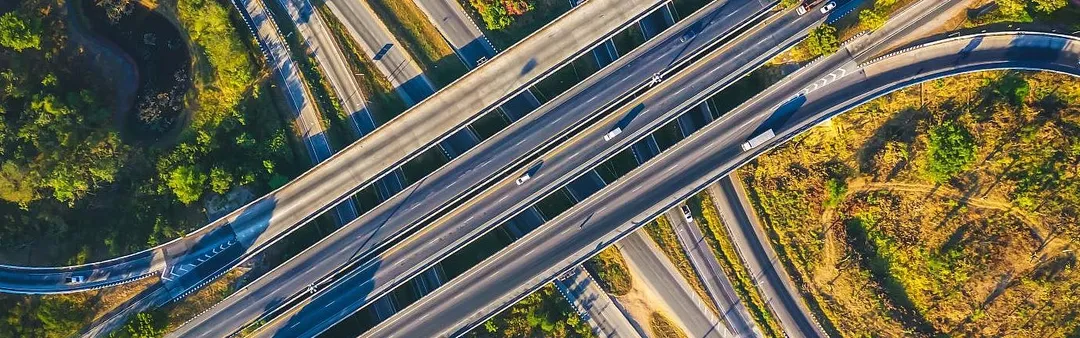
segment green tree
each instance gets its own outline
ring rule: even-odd
[[[19,51],[26,49],[40,49],[41,45],[41,29],[30,20],[22,18],[15,12],[9,12],[0,17],[0,45]]]
[[[1011,104],[1016,105],[1022,104],[1024,99],[1030,94],[1030,86],[1026,79],[1016,73],[1007,73],[998,81],[997,85],[994,89],[995,93],[1007,99]]]
[[[127,322],[121,331],[110,334],[110,338],[128,337],[131,338],[155,338],[164,337],[165,332],[162,321],[156,317],[160,317],[152,313],[141,312]]]
[[[808,52],[813,56],[817,56],[831,54],[835,52],[839,49],[839,42],[837,36],[837,31],[835,27],[828,25],[821,25],[810,32],[810,33],[806,40],[806,47]]]
[[[168,177],[167,184],[181,202],[185,204],[191,204],[199,199],[204,190],[207,178],[206,175],[199,171],[193,166],[179,166],[171,171]]]
[[[877,13],[876,9],[865,9],[859,12],[859,20],[866,29],[871,30],[876,30],[883,26],[887,19],[878,13]]]
[[[846,181],[841,179],[831,178],[826,183],[827,199],[826,197],[825,205],[829,207],[834,207],[840,204],[843,200],[847,193],[847,185]]]
[[[28,171],[12,162],[7,161],[0,164],[0,200],[4,200],[17,204],[23,208],[28,207],[29,203],[37,199],[37,193],[36,193],[38,178],[35,172]]]
[[[231,189],[233,181],[233,177],[224,169],[220,167],[215,167],[211,170],[210,179],[211,190],[219,194],[224,194]]]
[[[1047,14],[1049,14],[1068,5],[1068,0],[1032,0],[1035,10]]]
[[[1027,4],[1026,0],[997,0],[995,1],[998,6],[999,15],[1006,21],[1023,22],[1031,22],[1033,20],[1027,10]]]
[[[929,134],[929,161],[927,170],[931,179],[938,183],[945,183],[957,174],[967,169],[970,164],[975,160],[976,145],[973,137],[965,127],[953,121],[947,121],[933,128]]]

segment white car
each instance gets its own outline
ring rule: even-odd
[[[620,134],[621,134],[622,131],[621,127],[615,127],[615,128],[611,130],[603,136],[605,141],[609,141]]]
[[[694,221],[689,207],[685,205],[682,205],[681,208],[682,213],[686,222],[689,223],[693,223]]]
[[[525,173],[516,180],[516,184],[519,185],[520,185],[531,179],[531,175],[529,173]]]
[[[73,285],[76,284],[80,284],[84,282],[85,282],[85,276],[67,276],[69,277],[65,277],[65,284]]]
[[[836,2],[830,2],[828,3],[820,9],[821,13],[825,14],[827,13],[836,7]]]

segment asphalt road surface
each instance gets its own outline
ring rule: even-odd
[[[411,239],[399,244],[373,261],[363,265],[337,285],[325,288],[311,302],[305,303],[301,309],[265,326],[265,332],[276,332],[282,336],[307,335],[318,332],[350,312],[339,308],[360,308],[387,291],[406,281],[409,276],[428,267],[515,214],[519,206],[528,206],[552,190],[540,193],[500,185],[493,190],[473,199],[474,203],[456,210],[433,225],[428,226]],[[541,167],[530,181],[541,186],[552,180],[564,182],[577,176],[556,174],[588,169],[618,149],[604,153],[607,147],[601,136],[618,123],[624,123],[625,134],[636,135],[649,129],[638,125],[648,123],[654,128],[675,117],[679,106],[695,94],[679,89],[711,87],[715,89],[733,82],[789,45],[797,41],[796,32],[804,32],[825,18],[811,15],[790,19],[797,16],[793,11],[777,19],[780,26],[763,27],[760,31],[789,36],[787,40],[759,43],[763,39],[745,38],[735,43],[739,47],[749,44],[759,47],[747,49],[725,49],[711,54],[708,61],[693,65],[693,74],[710,74],[714,77],[690,75],[666,81],[661,86],[666,89],[624,106],[629,107],[640,105],[649,108],[629,114],[633,117],[627,120],[624,110],[591,127],[585,133],[560,146],[559,155],[545,158]],[[685,26],[681,23],[660,39],[683,40]],[[500,141],[493,143],[506,149],[523,148],[513,142]],[[470,175],[456,175],[456,182],[467,181]],[[635,69],[622,66],[622,60],[611,66],[615,69]],[[715,10],[724,11],[736,8],[729,3]],[[486,161],[465,168],[482,168]],[[590,85],[586,88],[605,88],[609,86]],[[710,16],[716,12],[704,11],[701,15]],[[731,24],[730,20],[718,20],[724,24]],[[705,31],[708,26],[694,26]],[[312,321],[321,321],[326,324],[313,324]],[[553,124],[564,123],[557,118]],[[410,211],[406,203],[402,210]],[[759,2],[755,8],[763,8]],[[519,172],[509,176],[518,177]],[[635,53],[627,57],[632,60]],[[690,26],[697,25],[690,20]]]
[[[177,335],[187,332],[201,332],[213,335],[224,335],[261,316],[266,309],[306,289],[310,284],[335,271],[351,260],[378,263],[378,259],[371,260],[366,255],[442,209],[445,204],[461,197],[481,183],[495,177],[484,167],[490,165],[500,168],[545,145],[573,126],[593,115],[610,101],[645,82],[654,73],[685,57],[688,52],[705,46],[710,39],[680,39],[676,32],[649,43],[589,80],[516,123],[420,182],[412,186],[263,277],[180,329]],[[744,6],[716,6],[718,12],[702,12],[699,18],[715,21],[699,28],[699,37],[720,36],[739,23],[719,18],[747,18],[761,11],[765,6],[754,0],[740,0]],[[230,313],[230,319],[214,315],[215,313]],[[318,315],[323,320],[334,316]],[[687,26],[695,20],[686,20]]]
[[[722,313],[724,320],[737,335],[746,336],[762,336],[761,331],[751,317],[749,312],[736,293],[729,279],[720,266],[712,250],[703,235],[698,224],[694,223],[687,223],[679,208],[669,210],[666,214],[679,242],[689,258],[691,264],[701,278],[711,300]]]
[[[590,0],[588,4],[573,10],[467,75],[321,163],[283,187],[181,238],[154,248],[113,259],[76,266],[46,267],[0,266],[0,291],[11,293],[59,293],[81,291],[118,285],[161,271],[175,278],[165,284],[176,294],[182,294],[211,280],[265,248],[425,151],[552,72],[559,66],[583,53],[661,4],[659,0]],[[87,282],[77,285],[64,285],[64,278],[72,275],[87,276]],[[252,16],[258,20],[265,19],[266,14]]]
[[[778,257],[754,218],[749,215],[749,206],[741,195],[732,184],[730,177],[726,176],[716,184],[710,185],[707,189],[724,219],[726,227],[732,235],[732,239],[739,254],[743,259],[754,282],[768,301],[768,305],[777,318],[784,331],[798,333],[802,336],[828,337],[816,322],[812,316],[790,278],[779,264]]]
[[[892,91],[924,81],[971,71],[1010,68],[1048,70],[1080,76],[1080,41],[1074,37],[1021,32],[963,36],[903,51],[866,63],[853,62],[851,50],[847,48],[790,76],[720,119],[541,227],[367,332],[364,336],[445,336],[461,334],[569,268],[583,261],[662,212],[705,187],[753,157],[834,115]],[[764,127],[776,130],[777,137],[749,152],[742,152],[738,145]],[[904,33],[885,34],[892,38],[904,38]],[[840,75],[840,68],[851,69]],[[865,38],[875,39],[876,33]]]
[[[727,328],[724,322],[713,313],[704,302],[708,300],[701,299],[661,250],[643,231],[636,231],[619,242],[620,251],[624,257],[629,269],[633,271],[634,276],[643,279],[634,281],[648,285],[668,306],[673,313],[667,314],[684,326],[685,333],[691,337],[732,337],[736,336]]]
[[[607,293],[602,290],[596,281],[585,268],[579,266],[555,281],[556,286],[563,295],[588,323],[599,337],[638,338],[645,337],[629,320],[626,315],[615,303]]]

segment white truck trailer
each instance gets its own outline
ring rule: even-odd
[[[741,146],[744,151],[747,151],[756,147],[760,145],[773,138],[775,135],[772,129],[769,129],[751,138],[747,141],[742,144]]]

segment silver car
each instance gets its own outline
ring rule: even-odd
[[[682,205],[681,208],[682,213],[686,222],[689,223],[693,223],[694,221],[693,217],[692,216],[691,211],[689,207],[685,205]]]
[[[836,7],[836,2],[830,2],[828,3],[820,9],[821,13],[824,14],[828,13],[830,11]]]

